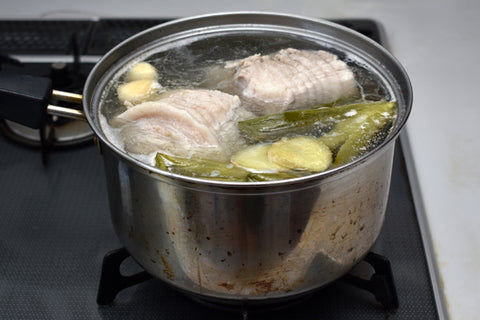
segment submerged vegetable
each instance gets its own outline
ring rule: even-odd
[[[261,144],[250,146],[238,152],[232,156],[231,162],[235,165],[256,173],[272,173],[277,175],[265,176],[259,179],[269,179],[273,180],[275,177],[279,179],[287,175],[279,175],[279,173],[293,172],[297,171],[320,172],[326,170],[332,162],[332,153],[328,147],[317,138],[309,136],[299,136],[292,138],[284,138],[272,144]]]
[[[173,156],[161,153],[157,153],[155,158],[156,166],[163,170],[192,177],[220,180],[235,181],[246,181],[249,173],[248,171],[225,162],[207,159],[191,159]]]
[[[271,144],[259,144],[257,145],[250,146],[236,153],[232,157],[231,162],[237,166],[241,167],[253,172],[257,172],[268,173],[266,172],[275,173],[289,170],[287,168],[275,163],[270,160],[268,156],[268,152],[271,147]]]
[[[148,79],[149,80],[153,80],[157,81],[158,80],[158,76],[157,71],[154,66],[146,62],[141,62],[136,64],[126,73],[126,74],[125,78],[127,82],[131,82],[132,81]]]
[[[326,135],[320,138],[326,145],[330,144],[330,148],[334,148],[341,144],[336,155],[333,165],[335,167],[345,164],[359,157],[372,149],[386,138],[393,123],[395,116],[395,110],[393,104],[387,104],[383,108],[374,110],[362,115],[356,119],[355,123],[347,125],[347,123],[339,123],[339,125]],[[336,140],[335,145],[331,142]],[[337,138],[342,137],[346,139]]]
[[[162,88],[158,81],[158,75],[156,69],[150,64],[145,62],[141,62],[136,64],[128,70],[125,76],[125,82],[117,87],[117,95],[121,103],[130,107],[136,104],[146,101],[151,100],[157,96],[158,91]]]
[[[383,103],[379,103],[371,104],[370,108],[363,109],[359,110],[357,108],[354,115],[341,120],[328,132],[321,136],[321,141],[325,143],[330,149],[334,150],[344,143],[347,139],[353,135],[359,136],[363,134],[362,132],[369,128],[373,130],[378,130],[388,123],[392,123],[395,117],[396,111],[396,102],[385,102]]]
[[[316,172],[320,172],[326,170],[332,162],[332,153],[326,145],[318,139],[310,136],[298,136],[290,139],[286,138],[282,139],[272,144],[268,151],[268,158],[273,162],[293,170]]]
[[[155,80],[147,79],[142,79],[125,83],[121,85],[117,88],[117,92],[119,100],[123,103],[137,104],[138,103],[150,100],[155,97],[157,92],[161,87]]]
[[[270,181],[288,179],[300,177],[313,172],[296,172],[280,166],[272,162],[269,162],[270,168],[261,172],[249,170],[236,166],[234,164],[221,161],[206,159],[192,159],[168,155],[161,153],[157,153],[155,159],[157,167],[163,170],[178,174],[194,177],[214,180],[240,182]],[[269,148],[272,145],[262,145],[262,148],[256,148],[260,150],[265,147]],[[279,168],[279,171],[272,171],[272,168]],[[250,161],[255,162],[253,158]]]
[[[298,144],[290,141],[304,141],[310,144],[320,143],[327,147],[333,154],[333,166],[339,166],[347,163],[364,154],[385,138],[395,119],[397,102],[379,101],[381,102],[369,102],[329,107],[321,107],[314,109],[291,111],[239,122],[239,128],[250,141],[270,142],[281,137],[298,136],[287,140],[283,139],[273,144],[281,147],[277,152],[275,148],[269,148],[269,160],[293,170],[301,170],[302,165],[306,170],[317,172],[325,170],[320,164],[322,160],[317,159],[320,155],[305,145],[305,152],[295,148],[302,146],[303,142]],[[317,139],[307,135],[312,135],[318,137]]]
[[[357,116],[368,111],[390,109],[397,103],[391,102],[379,101],[381,102],[369,102],[329,107],[321,106],[317,108],[313,109],[290,111],[242,121],[238,123],[240,129],[249,141],[256,142],[260,141],[267,142],[271,142],[287,136],[294,136],[314,133],[318,135],[323,132],[327,132],[333,128],[336,124],[343,120]]]
[[[309,173],[293,172],[280,172],[276,173],[250,173],[247,177],[247,181],[253,182],[268,181],[272,181],[290,179],[299,177],[304,176]]]

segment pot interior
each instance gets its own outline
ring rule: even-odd
[[[110,148],[116,151],[119,156],[136,165],[163,174],[172,175],[154,167],[151,158],[128,154],[122,148],[115,134],[111,134],[108,120],[127,109],[118,99],[116,90],[128,70],[139,61],[146,61],[155,67],[158,72],[158,82],[165,88],[207,88],[212,80],[212,70],[228,61],[233,61],[257,54],[266,55],[288,48],[303,50],[324,50],[335,55],[352,69],[360,86],[364,99],[373,101],[384,100],[397,102],[398,109],[395,122],[388,137],[367,154],[348,165],[353,165],[396,138],[410,113],[412,95],[408,77],[398,62],[383,48],[364,36],[341,26],[326,21],[279,14],[251,13],[228,13],[190,18],[174,21],[145,31],[127,40],[115,48],[101,60],[92,72],[85,87],[84,98],[87,117],[97,136]],[[342,168],[337,168],[320,174],[330,174]]]

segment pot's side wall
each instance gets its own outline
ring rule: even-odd
[[[365,161],[341,174],[318,180],[318,184],[309,184],[307,188],[301,183],[287,192],[277,192],[258,194],[224,193],[212,192],[203,186],[187,188],[141,168],[134,167],[117,157],[113,151],[104,146],[104,155],[112,219],[118,237],[133,257],[151,274],[185,291],[213,298],[230,299],[261,299],[291,296],[320,287],[340,277],[350,269],[368,252],[378,236],[383,223],[390,182],[394,145],[393,141]]]

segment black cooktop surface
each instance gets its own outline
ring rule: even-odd
[[[121,246],[114,233],[110,220],[102,157],[92,142],[75,147],[50,150],[49,165],[43,166],[38,148],[25,146],[0,134],[0,315],[2,319],[241,319],[243,314],[218,310],[201,304],[155,279],[138,284],[119,293],[112,305],[99,306],[96,301],[103,256],[108,252]],[[385,310],[370,293],[341,282],[336,282],[317,292],[301,303],[276,311],[268,311],[249,315],[249,319],[438,319],[431,283],[400,143],[397,143],[391,188],[385,223],[381,234],[373,249],[376,253],[386,256],[391,262],[400,306],[395,310]],[[128,20],[116,19],[91,22],[76,22],[0,21],[0,52],[16,54],[33,54],[36,47],[42,55],[60,49],[67,55],[71,47],[60,44],[35,44],[42,28],[59,30],[59,36],[70,40],[72,34],[64,31],[74,27],[83,54],[102,54],[116,43],[127,36],[164,20]],[[368,20],[339,21],[380,41],[379,30],[375,22]],[[125,268],[126,272],[137,269],[131,260]],[[28,45],[18,42],[17,37],[27,37]],[[24,66],[21,72],[28,73],[29,67]]]

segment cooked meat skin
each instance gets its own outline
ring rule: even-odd
[[[112,121],[112,125],[121,128],[120,133],[123,139],[125,151],[140,154],[148,154],[159,151],[174,155],[187,157],[196,156],[203,158],[218,159],[226,159],[236,145],[230,142],[238,138],[239,134],[236,125],[237,121],[251,117],[251,114],[240,107],[240,101],[238,97],[214,90],[175,90],[165,94],[160,100],[144,102],[133,107],[120,114]]]
[[[258,54],[239,60],[227,62],[225,66],[226,73],[233,73],[233,83],[228,91],[239,96],[247,109],[258,115],[264,115],[291,110],[307,108],[319,104],[333,102],[341,98],[349,96],[357,91],[357,84],[353,73],[348,66],[334,55],[325,51],[300,50],[290,48],[281,50],[274,54],[263,56]]]

